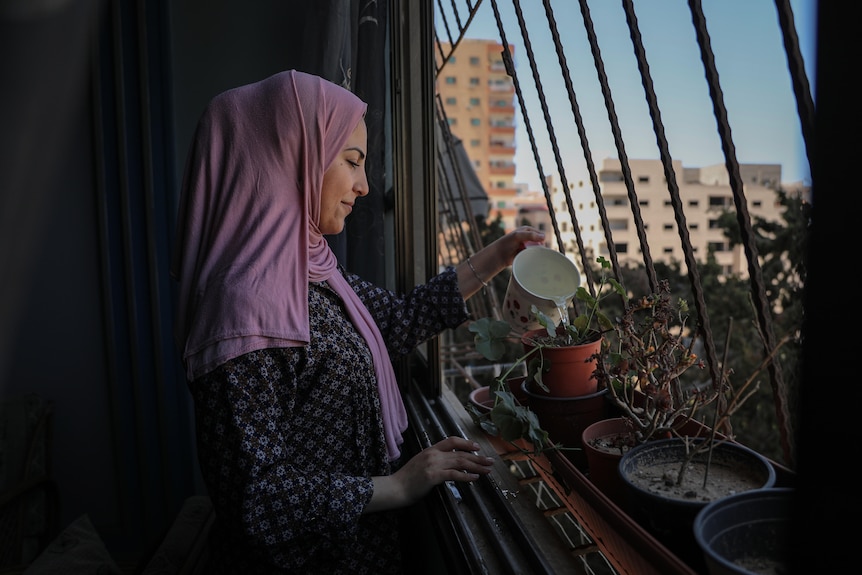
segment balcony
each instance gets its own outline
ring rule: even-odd
[[[589,481],[578,475],[577,470],[566,469],[566,462],[550,460],[553,473],[541,478],[551,489],[561,494],[561,505],[579,519],[579,524],[589,532],[605,557],[618,573],[691,573],[691,569],[668,556],[648,538],[641,539],[634,528],[616,515],[614,508],[608,508],[590,488]],[[655,262],[653,258],[661,255],[649,252],[650,247],[657,248],[659,244],[652,246],[659,233],[664,238],[661,227],[647,230],[643,220],[639,216],[639,202],[628,199],[637,196],[637,184],[625,160],[622,154],[621,170],[602,171],[594,176],[603,184],[617,185],[623,194],[608,197],[595,190],[602,218],[613,216],[617,218],[624,215],[631,219],[631,235],[624,254],[617,254],[611,229],[600,230],[606,241],[599,244],[612,247],[603,252],[609,259],[629,262],[638,262],[653,274]],[[807,130],[813,125],[813,106],[800,60],[799,47],[793,45],[794,37],[792,14],[788,15],[789,3],[777,2],[779,21],[775,26],[780,26],[785,39],[786,58],[782,63],[790,62],[789,70],[783,68],[783,74],[791,76],[788,85],[793,85],[799,118],[789,121],[798,121],[803,127],[804,141],[803,146],[808,146],[808,157],[811,158],[813,142]],[[572,124],[572,118],[566,113],[556,114],[546,117],[537,107],[527,113],[521,125],[527,132],[530,138],[534,137],[550,149],[561,140],[564,132],[569,128],[572,132],[585,128],[577,119]],[[738,261],[733,261],[735,270],[756,269],[761,263],[751,243],[754,237],[751,218],[743,211],[736,214],[745,244],[737,252]],[[705,257],[704,250],[697,250],[687,238],[688,227],[680,225],[673,225],[672,236],[677,236],[673,251],[677,258],[682,260],[682,270],[700,268],[699,258]],[[732,197],[725,198],[717,209],[736,209],[747,204],[740,175],[738,160],[734,157],[726,157],[729,184],[732,189]],[[524,43],[523,51],[519,51],[521,63],[539,59],[545,55],[531,53],[531,43],[537,43],[536,37],[543,34],[550,36],[559,31],[554,29],[556,23],[549,21],[545,30],[544,22],[529,30],[530,41],[521,35],[517,35],[518,41]],[[673,182],[660,178],[650,183],[651,187],[668,188],[664,192],[668,207],[679,218],[684,218],[686,207],[678,197],[678,189]],[[556,70],[539,75],[517,74],[512,78],[516,88],[534,90],[542,96],[545,80],[566,71]],[[574,256],[583,265],[582,269],[589,269],[589,257],[584,249],[579,247],[581,237],[571,243],[561,242],[563,234],[554,220],[549,245],[571,247]],[[758,319],[754,320],[767,332],[775,330],[772,317],[775,310],[770,303],[762,300],[756,306]],[[567,166],[560,164],[550,153],[536,157],[535,152],[533,158],[538,165],[540,174],[559,170],[571,180],[570,174],[565,174]],[[719,139],[728,138],[730,131],[723,109],[723,103],[717,95],[715,100],[706,103],[708,107],[716,110],[719,124],[718,133],[711,136]],[[783,481],[788,485],[797,485],[797,478],[792,467],[774,460]],[[668,142],[660,139],[665,136],[657,125],[656,130],[663,165],[672,171],[672,161],[667,152]],[[779,416],[777,426],[783,429],[781,442],[785,447],[793,441],[789,421]],[[710,84],[712,94],[720,94],[718,76],[707,66],[705,81]],[[655,94],[646,86],[648,104],[654,117],[659,116],[662,111],[655,99]],[[770,372],[771,388],[775,390],[784,387],[782,369]],[[699,2],[691,3],[692,18],[696,26],[702,26]],[[759,284],[755,274],[748,278],[751,294],[762,293],[764,286]],[[518,456],[505,446],[492,443],[502,459]],[[707,313],[719,314],[719,310],[710,308],[710,302],[702,302],[699,295],[694,297]],[[639,549],[613,550],[613,546],[618,539]],[[701,44],[699,58],[709,61],[712,56],[705,45]],[[695,294],[699,292],[697,271],[689,279]],[[772,399],[776,404],[776,411],[782,411],[783,400],[777,392]],[[639,52],[639,46],[635,46],[635,52],[645,66],[648,56]],[[614,523],[622,531],[602,531],[610,523]],[[453,358],[447,354],[445,360],[451,365],[458,362],[459,357]],[[573,544],[569,551],[575,555],[584,550]],[[494,309],[494,302],[486,302],[483,309]],[[728,269],[727,262],[718,262],[723,271]],[[720,363],[717,354],[707,362]],[[593,280],[589,278],[585,281],[591,290]],[[548,58],[539,63],[545,65],[554,58]],[[624,10],[630,9],[629,3],[623,2]],[[584,54],[584,61],[589,61],[591,54]],[[556,511],[544,511],[549,515],[554,515]],[[713,322],[712,330],[720,329]],[[684,174],[680,173],[676,177],[682,180]],[[622,137],[626,136],[626,130],[623,126]],[[644,78],[644,82],[648,85],[650,78]],[[588,134],[588,138],[595,138],[595,134]],[[512,9],[517,12],[521,9],[516,6]],[[580,95],[570,92],[569,97]],[[595,61],[597,68],[603,63]],[[645,556],[653,552],[651,559]],[[590,23],[585,21],[584,26],[588,27]],[[574,221],[576,214],[570,214]],[[826,540],[826,547],[832,547]],[[527,144],[533,145],[532,138]],[[852,486],[844,485],[854,491]],[[525,64],[523,69],[530,70]],[[525,144],[519,140],[519,146]]]
[[[4,222],[0,229],[9,257],[4,261],[2,397],[35,392],[54,401],[51,489],[60,503],[46,525],[52,534],[86,512],[124,573],[136,573],[176,519],[182,519],[185,499],[203,494],[195,451],[193,406],[173,341],[173,285],[169,273],[180,174],[196,116],[213,94],[289,65],[348,73],[371,102],[368,177],[373,189],[349,225],[338,253],[353,271],[393,289],[409,288],[478,247],[467,215],[449,229],[439,218],[433,104],[434,52],[434,30],[431,1],[367,3],[366,9],[379,8],[380,42],[367,42],[370,18],[349,22],[349,10],[323,20],[315,3],[263,3],[253,11],[238,3],[213,0],[202,9],[185,2],[99,2],[36,4],[23,20],[7,9],[0,14],[0,36],[21,58],[4,59],[4,150],[17,150],[0,169]],[[858,389],[849,376],[859,324],[848,267],[834,257],[857,243],[858,215],[848,178],[859,152],[842,141],[859,109],[858,97],[848,88],[846,63],[857,61],[852,5],[820,1],[816,120],[788,2],[778,0],[765,9],[774,11],[773,44],[786,50],[777,66],[784,84],[795,93],[796,124],[806,136],[800,153],[813,162],[815,211],[804,295],[805,309],[801,402],[789,406],[769,400],[763,414],[794,412],[802,426],[787,432],[799,457],[791,466],[800,495],[798,528],[794,532],[795,573],[851,573],[858,568],[858,532],[845,523],[861,513],[857,476],[845,467],[832,472],[831,450],[816,442],[814,430],[828,429],[851,454],[861,436],[854,412],[840,407],[858,404]],[[427,562],[416,573],[458,575],[513,573],[685,573],[686,567],[617,514],[566,461],[547,460],[555,472],[544,475],[507,448],[472,427],[446,378],[472,370],[469,346],[443,339],[430,341],[397,367],[410,413],[409,448],[418,449],[443,433],[474,437],[499,458],[493,477],[459,490],[441,486],[408,511],[410,549]],[[753,270],[748,293],[758,307],[752,325],[773,331],[773,309],[759,300],[764,287],[755,234],[743,213],[740,217],[741,267]],[[549,220],[546,242],[588,264],[594,251],[616,258],[617,250],[579,245]],[[710,97],[700,106],[717,114],[707,135],[719,141],[733,134],[721,102]],[[731,139],[727,141],[727,180],[736,194],[727,207],[746,206]],[[338,36],[340,51],[308,31],[324,22],[351,33]],[[570,107],[551,119],[553,134],[578,132]],[[467,302],[477,318],[500,306],[490,291]],[[542,114],[530,109],[524,123],[546,150]],[[458,2],[436,4],[513,11],[515,2]],[[531,47],[517,29],[507,28],[509,42],[519,43],[519,61],[529,63]],[[784,373],[771,373],[760,385],[767,396],[783,388]],[[555,172],[554,154],[529,158],[541,175]],[[633,71],[633,93],[645,86],[645,106],[664,104]],[[649,257],[633,242],[626,251],[652,273]],[[281,32],[247,43],[248,29],[269,30],[276,23]],[[538,10],[540,28],[529,28],[532,42],[552,31]],[[585,49],[576,72],[591,74],[592,53]],[[663,153],[685,147],[650,134]],[[714,314],[722,305],[694,298],[692,304]],[[696,75],[715,89],[721,84],[708,69]],[[684,31],[691,39],[704,29],[689,18]],[[697,45],[692,61],[709,60],[709,49]],[[681,236],[677,245],[686,259],[697,260]],[[644,53],[628,49],[631,59],[655,57],[648,44]],[[631,222],[650,248],[651,231]],[[449,18],[452,45],[463,31]],[[534,81],[528,72],[516,78],[523,87]],[[627,139],[633,133],[624,122],[619,133]],[[697,12],[700,1],[679,4]],[[642,127],[662,115],[643,116]],[[612,4],[623,12],[634,3]],[[662,18],[663,31],[677,26]],[[563,165],[568,180],[580,180]],[[298,49],[295,38],[311,38]],[[578,17],[565,26],[582,26]]]

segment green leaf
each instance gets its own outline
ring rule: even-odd
[[[616,293],[626,299],[626,292],[623,287],[616,279],[609,277],[607,280],[613,288]]]
[[[588,327],[589,320],[588,316],[584,315],[578,315],[571,324],[577,331],[578,338],[587,331]]]
[[[576,297],[578,300],[586,303],[588,307],[594,307],[596,304],[596,298],[592,296],[592,294],[582,286],[579,286],[576,292]]]
[[[553,337],[556,333],[556,325],[555,320],[543,312],[536,306],[532,304],[531,311],[538,321],[545,329],[549,337]]]
[[[596,311],[596,318],[600,327],[601,327],[603,331],[608,330],[613,330],[614,326],[610,319],[603,313]]]
[[[499,436],[508,441],[514,441],[521,438],[526,430],[525,426],[521,418],[519,418],[516,410],[511,406],[505,403],[498,403],[492,410],[490,414],[491,419],[499,431]]]
[[[477,320],[471,323],[468,329],[475,334],[474,341],[477,351],[487,359],[493,361],[501,359],[504,355],[506,351],[505,341],[511,330],[511,326],[506,322],[486,317]]]
[[[548,386],[542,382],[542,373],[550,370],[550,362],[547,360],[543,360],[540,353],[539,357],[534,356],[529,361],[527,365],[527,380],[534,382],[545,391],[549,392]]]

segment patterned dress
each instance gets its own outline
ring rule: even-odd
[[[372,476],[389,474],[377,386],[369,349],[348,318],[339,296],[324,283],[309,284],[310,344],[306,347],[267,349],[248,353],[232,360],[190,384],[195,406],[199,458],[202,472],[218,516],[210,542],[212,554],[208,573],[253,574],[300,573],[304,575],[375,574],[402,573],[397,512],[361,514],[373,494]],[[381,331],[391,357],[405,354],[423,341],[466,320],[468,313],[451,267],[427,283],[414,289],[403,299],[347,273],[343,274],[372,314]]]

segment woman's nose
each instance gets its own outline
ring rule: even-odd
[[[354,190],[358,195],[363,196],[367,195],[370,191],[369,187],[366,173],[364,169],[363,169],[357,181],[354,186]]]

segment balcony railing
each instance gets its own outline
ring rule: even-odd
[[[621,185],[622,195],[610,199],[602,195],[602,184],[609,173],[599,174],[593,165],[588,130],[580,111],[568,61],[572,58],[561,37],[563,25],[555,21],[550,0],[541,2],[547,17],[547,28],[526,26],[521,1],[511,0],[510,11],[517,16],[517,25],[503,22],[497,0],[487,0],[494,14],[504,58],[528,140],[517,145],[530,147],[539,174],[555,173],[566,196],[567,220],[573,223],[575,240],[567,244],[552,203],[552,191],[546,179],[541,181],[550,216],[550,244],[563,252],[572,251],[585,275],[588,290],[595,291],[591,262],[596,254],[585,247],[570,191],[568,168],[557,141],[557,132],[573,121],[550,113],[544,84],[551,81],[549,74],[536,74],[538,54],[532,48],[539,38],[554,47],[555,54],[541,54],[559,61],[557,84],[563,83],[584,154],[584,158],[603,230],[603,246],[612,246],[602,252],[611,261],[616,277],[621,277],[621,259],[629,262],[636,253],[646,274],[649,287],[655,289],[658,279],[647,227],[642,218],[636,185],[625,150],[621,120],[616,114],[609,81],[599,47],[599,40],[586,0],[580,0],[583,31],[590,45],[579,61],[593,61],[620,161],[620,170],[613,179]],[[562,458],[550,458],[554,474],[540,478],[561,496],[562,506],[575,516],[610,564],[619,572],[646,573],[687,573],[692,572],[647,535],[616,515],[617,510],[600,496],[576,469],[570,469]],[[772,303],[768,300],[752,220],[731,133],[731,127],[710,42],[708,24],[700,0],[688,2],[693,30],[708,90],[727,171],[726,182],[732,193],[716,210],[734,209],[742,246],[742,266],[749,281],[757,325],[764,338],[763,357],[771,353],[776,343]],[[670,152],[671,144],[662,124],[661,113],[632,0],[621,1],[641,81],[664,172],[663,182],[675,224],[671,233],[679,239],[671,251],[687,270],[695,313],[702,330],[709,376],[717,381],[722,368],[699,269],[704,254],[695,252],[679,187]],[[787,58],[789,81],[796,99],[804,146],[810,159],[813,105],[789,1],[779,0],[775,3]],[[768,373],[786,466],[776,463],[786,484],[793,483],[794,428],[789,412],[787,384],[780,365],[771,364]],[[628,212],[636,236],[627,244],[625,258],[618,257],[608,213]],[[479,385],[464,369],[472,351],[454,342],[447,342],[455,352],[443,354],[443,371]],[[532,75],[519,75],[507,50],[510,41],[506,34],[514,27],[519,31],[519,54],[529,62]],[[523,93],[528,89],[537,94],[541,109],[528,108]],[[542,133],[546,139],[543,149],[552,151],[539,154],[538,139]],[[472,15],[483,3],[465,3]],[[493,446],[502,457],[507,455],[505,447],[497,443]],[[495,301],[483,303],[482,309],[495,310]],[[449,253],[471,253],[466,245]],[[567,38],[575,22],[565,22]],[[663,246],[667,235],[660,229],[649,232],[662,235]],[[582,67],[577,74],[588,73]]]

